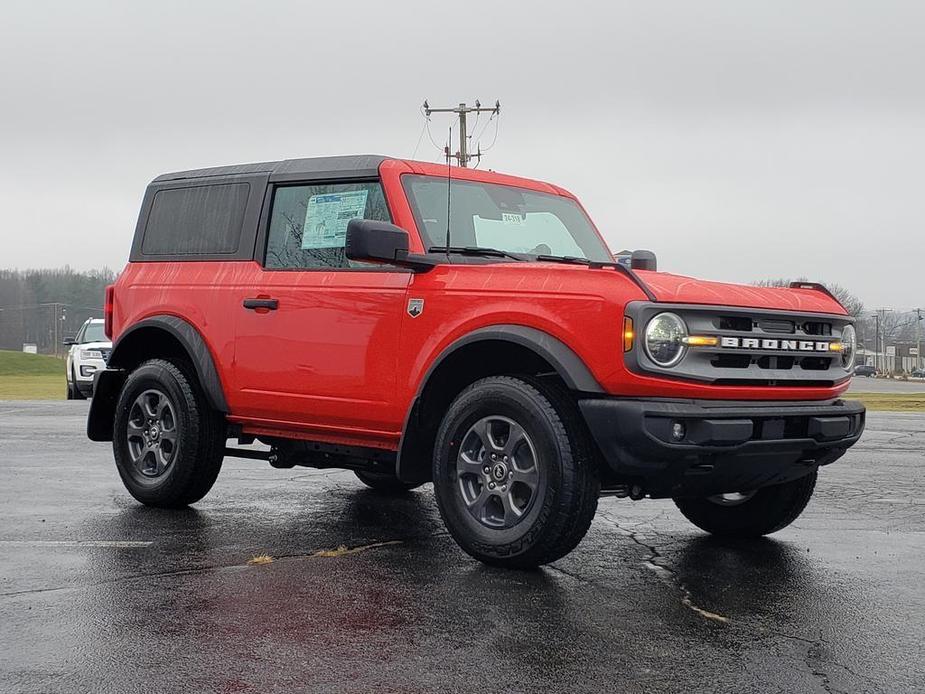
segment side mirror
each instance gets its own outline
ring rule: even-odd
[[[646,250],[636,250],[631,253],[630,265],[631,269],[638,270],[644,270],[657,271],[657,258],[654,252]]]
[[[430,269],[434,263],[423,257],[409,255],[409,236],[407,231],[389,223],[375,220],[353,219],[347,224],[345,246],[345,254],[348,259],[360,261],[388,263],[420,270]]]
[[[73,346],[71,345],[77,344],[75,336],[68,336],[63,339],[63,345],[66,346]]]

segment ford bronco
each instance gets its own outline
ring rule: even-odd
[[[105,329],[115,342],[107,367],[98,373],[88,423],[89,438],[112,442],[116,467],[130,494],[144,504],[174,508],[198,501],[211,489],[226,455],[263,459],[279,469],[297,465],[351,469],[363,483],[385,492],[402,492],[432,481],[438,508],[452,536],[465,551],[483,562],[512,567],[534,566],[558,559],[576,547],[592,522],[599,496],[671,498],[690,521],[709,533],[755,538],[792,523],[810,500],[819,468],[837,460],[863,433],[865,408],[840,398],[850,380],[857,343],[852,318],[821,284],[765,288],[702,281],[657,271],[653,253],[634,251],[628,264],[618,263],[575,196],[558,186],[501,174],[376,156],[344,156],[241,165],[163,174],[145,192],[127,267],[105,294]]]

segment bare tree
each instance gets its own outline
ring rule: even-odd
[[[833,283],[825,285],[828,290],[833,294],[851,316],[855,318],[860,318],[864,312],[864,305],[863,301],[849,290],[841,285]],[[755,286],[770,287],[788,287],[793,281],[800,282],[807,282],[811,281],[804,277],[800,277],[793,280],[782,278],[771,278],[754,282]]]

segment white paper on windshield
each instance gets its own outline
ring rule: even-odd
[[[302,249],[341,247],[345,246],[346,229],[350,219],[363,218],[369,190],[362,190],[314,195],[308,201],[301,245]]]
[[[502,213],[502,222],[505,224],[511,224],[521,226],[525,225],[525,220],[520,214],[512,213]]]

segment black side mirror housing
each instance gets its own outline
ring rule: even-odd
[[[66,346],[72,346],[72,345],[76,344],[76,337],[74,336],[68,336],[63,339],[63,345]]]
[[[630,264],[631,269],[636,270],[646,270],[657,271],[657,258],[654,252],[646,250],[634,250],[631,255]]]
[[[361,219],[353,219],[347,224],[345,246],[345,255],[350,260],[387,263],[415,269],[430,269],[434,263],[428,261],[422,256],[414,256],[409,253],[409,236],[407,231],[387,222]]]

